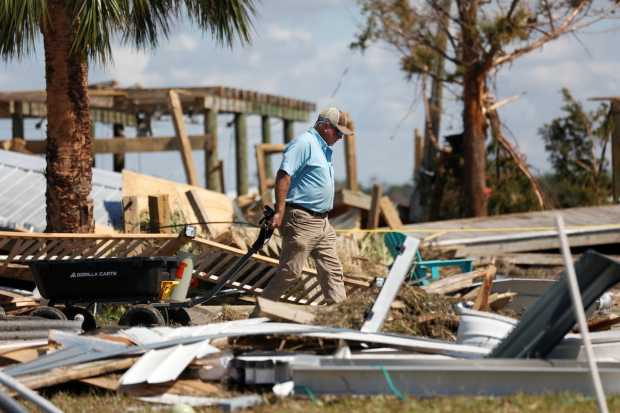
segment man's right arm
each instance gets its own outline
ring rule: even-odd
[[[291,184],[291,177],[285,170],[279,169],[276,176],[275,185],[275,190],[276,212],[271,222],[271,228],[275,229],[280,227],[285,211],[285,207],[287,194]]]

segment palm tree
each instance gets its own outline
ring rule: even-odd
[[[156,49],[161,37],[167,38],[173,23],[185,18],[202,30],[210,32],[218,44],[232,46],[237,37],[244,44],[249,44],[252,27],[251,18],[257,14],[251,0],[0,0],[0,54],[5,61],[27,57],[34,51],[39,32],[43,35],[47,100],[47,132],[46,169],[47,189],[46,194],[47,232],[62,233],[88,233],[94,231],[92,188],[92,146],[90,132],[89,99],[87,90],[89,61],[105,66],[111,62],[111,42],[114,37],[138,49]]]

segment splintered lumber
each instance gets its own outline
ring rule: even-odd
[[[284,304],[258,297],[257,300],[257,304],[259,308],[259,317],[267,317],[274,321],[280,321],[297,323],[302,324],[311,324],[316,316],[300,309],[296,309],[291,305]]]
[[[370,210],[368,216],[367,229],[377,229],[379,225],[380,209],[379,203],[382,193],[382,184],[374,184],[373,186]]]
[[[212,224],[214,229],[218,233],[222,232],[230,227],[233,220],[233,212],[232,201],[224,195],[206,189],[178,183],[126,170],[123,170],[123,196],[137,196],[139,205],[148,205],[148,196],[158,194],[167,194],[170,198],[170,206],[173,212],[180,211],[183,215],[186,223],[194,223],[199,221],[190,204],[185,194],[189,190],[195,189],[201,202],[210,220],[217,223]]]
[[[387,196],[382,196],[379,202],[380,209],[383,216],[390,229],[395,230],[399,230],[404,228],[403,224],[399,216],[398,211],[394,207],[389,197]]]
[[[488,304],[492,310],[497,311],[502,309],[506,307],[513,299],[518,293],[508,292],[506,293],[495,293],[489,296]]]
[[[209,219],[208,213],[206,211],[204,207],[201,203],[199,196],[195,188],[185,192],[188,200],[200,224],[203,229],[204,233],[213,237],[217,235],[214,228]]]
[[[493,282],[494,277],[496,272],[496,268],[494,264],[494,259],[492,259],[492,262],[487,266],[486,271],[485,278],[481,287],[481,289],[477,297],[474,305],[472,310],[481,311],[488,311],[489,297]]]
[[[465,273],[442,279],[434,282],[429,285],[420,287],[428,293],[441,294],[450,294],[468,287],[476,280],[480,279],[486,276],[487,272],[487,268],[483,269],[478,269],[471,272]]]
[[[135,196],[127,196],[122,198],[123,217],[124,225],[124,229],[125,233],[140,233],[140,221],[138,203],[138,198]]]
[[[36,389],[64,383],[75,380],[88,378],[116,371],[125,370],[132,366],[140,357],[129,357],[120,359],[102,360],[64,367],[58,367],[46,371],[29,374],[16,377],[19,382],[31,389]]]
[[[620,316],[613,314],[597,319],[588,322],[588,329],[590,332],[605,331],[611,330],[612,326],[620,323]],[[578,333],[580,328],[576,325],[572,330],[573,333]]]
[[[192,148],[188,137],[183,118],[183,111],[178,93],[173,90],[169,90],[168,92],[173,122],[179,146],[181,147],[181,154],[187,178],[188,184],[195,186],[199,186],[199,181],[192,155]]]
[[[335,193],[334,200],[334,206],[340,205],[344,205],[365,210],[370,210],[371,206],[371,196],[364,193],[343,188]]]

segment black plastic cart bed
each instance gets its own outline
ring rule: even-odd
[[[206,302],[217,295],[225,284],[235,275],[248,259],[268,242],[273,233],[269,226],[269,220],[275,212],[266,206],[259,236],[247,253],[231,268],[207,294],[180,301],[168,300],[159,302],[157,297],[162,289],[162,282],[175,280],[175,271],[179,265],[179,260],[175,257],[147,257],[34,261],[28,263],[41,296],[49,300],[48,306],[35,309],[31,314],[56,319],[83,319],[83,329],[88,330],[97,326],[92,314],[87,309],[74,305],[81,303],[93,304],[100,302],[129,303],[140,303],[130,307],[121,317],[119,325],[165,325],[169,320],[185,325],[189,324],[190,318],[184,309]],[[66,304],[63,312],[53,307],[57,304]]]

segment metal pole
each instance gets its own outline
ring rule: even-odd
[[[557,213],[556,218],[556,222],[563,258],[565,263],[567,280],[572,303],[584,346],[594,388],[600,412],[604,413],[608,413],[608,409],[603,388],[598,369],[591,346],[591,342],[581,295],[571,255],[567,236],[566,236],[563,217],[561,213]]]
[[[41,396],[12,377],[0,371],[0,383],[10,390],[14,391],[19,394],[22,398],[31,402],[40,408],[44,413],[63,413],[63,411]],[[10,410],[13,411],[22,411],[20,410]],[[24,411],[28,411],[25,408]]]

